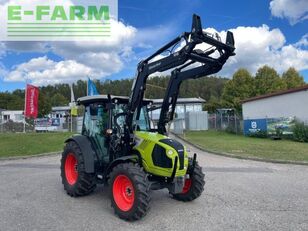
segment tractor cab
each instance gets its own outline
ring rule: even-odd
[[[128,97],[116,96],[110,96],[110,98],[106,95],[98,95],[94,96],[90,96],[82,97],[77,100],[77,104],[84,106],[84,115],[81,135],[88,137],[94,147],[99,159],[104,163],[102,167],[108,165],[114,158],[109,151],[110,142],[113,136],[119,137],[124,133],[125,125],[125,114],[128,102]],[[148,100],[144,100],[143,105],[140,109],[139,113],[136,112],[134,118],[134,129],[137,131],[141,131],[146,132],[151,131],[151,124],[148,112],[148,106],[152,104],[152,101]]]

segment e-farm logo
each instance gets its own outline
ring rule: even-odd
[[[4,7],[6,16],[5,21],[5,28],[2,28],[1,34],[6,36],[1,36],[1,40],[10,41],[57,41],[80,40],[101,40],[111,36],[111,20],[117,20],[117,1],[111,0],[107,1],[99,1],[86,3],[86,1],[78,1],[77,5],[75,0],[73,5],[70,1],[33,1],[26,3],[23,1],[16,1],[22,4],[9,4]]]

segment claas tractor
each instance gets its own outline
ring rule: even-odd
[[[173,199],[181,201],[191,201],[199,197],[204,189],[205,181],[201,166],[197,163],[197,155],[190,156],[187,149],[177,140],[168,137],[166,127],[173,119],[178,95],[181,83],[186,80],[198,78],[219,72],[228,58],[234,55],[234,38],[231,32],[226,32],[226,41],[222,42],[219,36],[207,33],[202,29],[200,17],[194,14],[191,32],[185,32],[161,48],[152,55],[138,64],[136,76],[129,97],[108,95],[86,96],[78,99],[77,103],[84,106],[84,114],[82,130],[81,134],[73,136],[65,141],[65,145],[61,161],[61,176],[65,191],[72,197],[88,195],[95,189],[97,184],[109,185],[111,200],[111,204],[115,212],[120,218],[131,221],[140,219],[147,213],[150,203],[150,191],[167,188]],[[170,78],[161,107],[154,107],[152,101],[144,98],[146,87],[146,81],[151,74],[164,71],[172,69]],[[157,123],[154,127],[149,116],[149,111],[160,108],[160,115]]]

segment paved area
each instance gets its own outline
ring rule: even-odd
[[[67,196],[63,189],[60,178],[60,156],[53,156],[10,161],[0,161],[0,230],[87,230],[131,230],[135,231],[144,230],[261,230],[308,230],[308,166],[283,165],[227,158],[204,153],[191,147],[191,153],[197,152],[200,164],[206,173],[206,189],[200,198],[192,202],[177,202],[170,198],[166,190],[152,192],[151,210],[143,220],[132,223],[122,221],[114,215],[106,189],[100,187],[92,194],[86,197],[74,198]]]

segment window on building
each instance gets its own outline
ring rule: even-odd
[[[189,112],[194,111],[194,105],[192,104],[187,104],[186,107],[186,112]]]
[[[4,115],[3,119],[4,117],[4,121],[10,120],[10,115]]]
[[[194,104],[194,111],[202,111],[202,105],[200,104]]]
[[[23,115],[21,114],[16,114],[14,115],[15,119],[15,120],[19,121],[23,120]]]
[[[175,110],[177,114],[178,113],[184,113],[184,105],[177,105]]]

